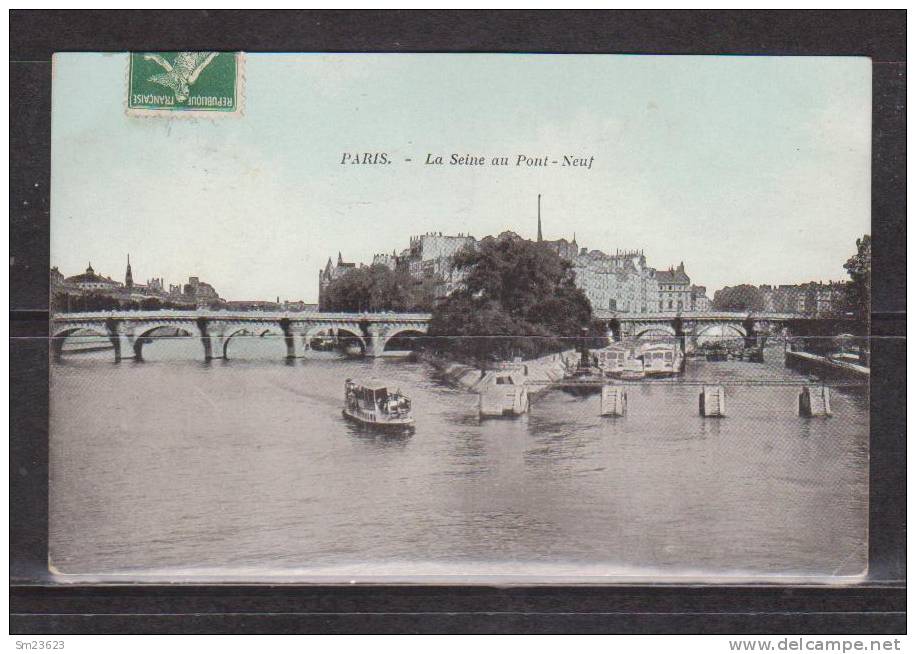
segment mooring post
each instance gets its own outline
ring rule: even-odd
[[[725,390],[723,386],[719,385],[714,386],[710,385],[704,385],[699,396],[699,405],[700,415],[704,417],[726,417],[725,396]]]
[[[826,385],[816,386],[810,385],[803,387],[798,397],[798,414],[802,417],[830,417],[832,414],[830,403],[830,394],[829,389]]]
[[[601,416],[623,417],[626,413],[627,407],[627,395],[626,390],[621,386],[605,385],[602,388],[601,401]]]

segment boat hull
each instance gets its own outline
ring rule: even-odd
[[[411,416],[379,419],[379,416],[358,414],[345,408],[342,411],[343,416],[350,421],[370,429],[382,431],[398,431],[413,430],[415,425],[414,418]]]

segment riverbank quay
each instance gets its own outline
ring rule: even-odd
[[[823,356],[801,351],[785,350],[785,362],[786,366],[801,372],[810,373],[826,377],[837,377],[867,382],[870,378],[870,368],[865,366],[845,361],[837,361]]]
[[[420,353],[419,359],[433,366],[448,383],[471,392],[478,392],[489,384],[495,375],[509,372],[518,377],[518,384],[529,384],[529,393],[539,393],[547,388],[549,383],[556,382],[562,379],[568,367],[573,364],[578,355],[573,349],[531,360],[518,362],[505,362],[492,369],[482,370],[477,367],[445,359],[426,353]]]

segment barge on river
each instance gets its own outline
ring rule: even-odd
[[[348,419],[365,427],[382,430],[412,430],[414,426],[414,419],[411,413],[411,400],[399,390],[389,393],[387,385],[377,382],[360,383],[348,378],[345,382],[345,397],[343,415]]]

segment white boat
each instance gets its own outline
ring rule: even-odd
[[[644,364],[641,356],[636,353],[636,346],[632,343],[614,343],[607,347],[594,352],[598,366],[604,375],[608,377],[629,380],[640,379],[645,376]]]
[[[375,382],[359,383],[347,378],[345,382],[345,397],[343,415],[350,420],[371,428],[401,430],[414,428],[414,419],[411,414],[411,400],[399,390],[389,392],[386,384]]]
[[[529,408],[529,398],[527,386],[522,382],[518,373],[496,372],[481,385],[479,399],[479,413],[481,417],[492,417],[515,416],[521,415],[527,412]]]
[[[644,375],[649,376],[662,376],[679,374],[682,370],[684,356],[677,344],[663,343],[655,343],[642,348],[638,356],[642,359]]]
[[[619,343],[614,343],[607,347],[593,351],[595,357],[597,367],[606,375],[612,375],[621,373],[626,367],[627,358],[631,355],[631,348]]]

